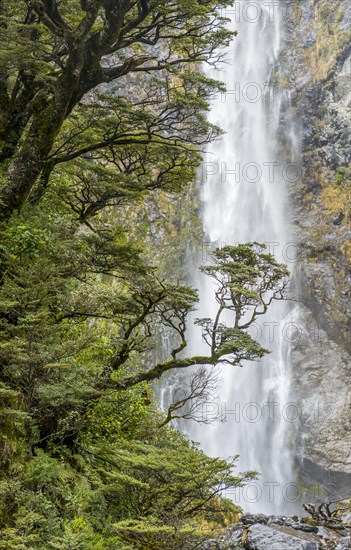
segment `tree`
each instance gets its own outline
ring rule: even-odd
[[[236,456],[228,460],[208,457],[182,435],[168,428],[157,429],[157,419],[142,404],[142,393],[134,389],[134,395],[125,393],[95,403],[89,412],[90,430],[82,430],[74,450],[63,446],[52,448],[50,453],[39,450],[33,458],[25,464],[14,479],[10,477],[0,484],[1,507],[5,503],[0,518],[0,548],[12,550],[22,547],[39,549],[56,548],[64,550],[70,547],[80,549],[151,548],[168,547],[174,550],[196,548],[209,533],[238,520],[239,509],[232,502],[218,498],[224,490],[238,488],[253,477],[253,473],[234,474]],[[127,406],[140,422],[131,421],[133,433],[124,427],[121,412]]]
[[[229,310],[234,314],[233,329],[238,330],[246,330],[256,321],[257,317],[266,313],[273,300],[283,300],[286,296],[286,292],[288,284],[288,270],[284,265],[277,262],[272,255],[265,253],[266,246],[258,243],[249,243],[244,245],[234,246],[226,246],[213,252],[214,265],[204,266],[201,270],[216,281],[216,298],[219,308],[214,322],[205,319],[198,321],[204,328],[204,334],[213,354],[218,348],[218,343],[225,339],[226,327],[220,322],[224,311]]]
[[[197,321],[209,346],[209,354],[204,356],[186,357],[188,321],[189,314],[195,310],[198,297],[195,290],[176,281],[166,281],[159,277],[154,267],[147,264],[140,250],[128,241],[122,228],[116,227],[115,231],[88,231],[77,234],[78,219],[54,195],[51,200],[46,199],[34,218],[32,209],[13,220],[13,225],[7,228],[1,252],[6,275],[0,288],[2,323],[2,339],[0,350],[2,380],[12,391],[20,392],[23,412],[28,415],[26,424],[27,448],[30,456],[40,440],[44,446],[49,438],[61,441],[75,436],[85,422],[82,418],[88,404],[112,390],[124,391],[142,383],[154,381],[169,371],[197,366],[215,367],[222,363],[236,365],[262,357],[267,351],[249,335],[249,328],[257,317],[265,312],[272,301],[283,298],[287,283],[287,270],[265,251],[263,246],[254,243],[215,250],[212,265],[203,267],[203,271],[214,280],[218,310],[215,319],[201,319]],[[190,394],[173,404],[171,415],[186,405],[192,409],[191,396],[199,398],[211,390],[213,379],[200,371],[190,385]],[[161,325],[173,333],[174,348],[165,362],[154,363],[155,341]],[[232,314],[232,321],[224,322],[222,316]],[[71,384],[74,379],[80,380],[73,392]]]
[[[142,308],[142,313],[129,323],[122,346],[117,350],[111,368],[117,372],[126,359],[125,349],[129,355],[133,350],[130,346],[130,342],[135,342],[134,333],[142,330],[143,338],[149,336],[144,324],[149,322],[150,313],[156,313],[163,325],[172,328],[180,340],[179,345],[171,351],[172,358],[168,361],[154,366],[150,369],[117,381],[115,385],[120,389],[125,389],[143,381],[150,381],[161,377],[165,372],[175,369],[182,369],[197,365],[206,365],[229,364],[233,366],[239,365],[244,361],[251,361],[262,357],[267,351],[249,335],[248,331],[259,315],[264,314],[273,300],[284,300],[288,283],[288,269],[283,265],[278,263],[272,255],[265,252],[265,246],[257,243],[250,243],[245,245],[229,246],[215,250],[213,254],[213,265],[202,267],[203,272],[213,278],[216,284],[215,293],[218,309],[215,319],[205,318],[196,320],[203,330],[204,338],[210,349],[209,355],[186,358],[177,356],[186,348],[187,315],[194,310],[196,295],[192,290],[185,287],[169,287],[163,300],[158,293],[150,306],[151,295],[147,292]],[[221,322],[226,311],[234,315],[232,324]]]
[[[219,131],[207,123],[203,115],[211,96],[221,85],[189,67],[203,61],[216,64],[221,58],[220,49],[233,36],[225,27],[224,9],[231,1],[198,0],[193,2],[150,0],[87,0],[59,3],[54,0],[2,1],[0,7],[1,36],[0,41],[1,70],[0,75],[0,157],[3,168],[3,184],[0,199],[0,214],[5,221],[28,200],[33,203],[38,201],[47,188],[53,168],[78,158],[80,172],[71,191],[79,196],[82,221],[112,201],[122,199],[130,192],[174,183],[173,177],[185,162],[190,167],[198,156],[194,147],[204,143]],[[105,182],[97,194],[95,184],[86,192],[87,172],[91,170]],[[157,157],[159,161],[154,174],[149,173]],[[92,159],[100,165],[100,170],[87,162]],[[140,75],[145,75],[141,86]]]
[[[219,498],[224,487],[239,487],[252,473],[233,475],[234,458],[228,461],[209,458],[166,424],[175,416],[194,417],[194,399],[205,399],[213,387],[217,365],[228,363],[234,367],[246,360],[255,360],[268,352],[249,335],[250,325],[276,300],[284,297],[287,271],[256,243],[216,250],[211,264],[202,270],[214,280],[218,311],[215,319],[198,319],[209,348],[208,355],[187,357],[188,315],[196,310],[198,292],[172,275],[166,278],[158,268],[153,251],[144,242],[148,229],[138,222],[139,204],[155,193],[177,193],[193,181],[204,144],[220,135],[220,130],[206,122],[205,113],[214,94],[224,86],[202,75],[198,62],[218,63],[221,59],[220,48],[231,39],[222,12],[230,1],[90,0],[59,2],[52,0],[0,1],[0,236],[0,424],[4,432],[0,444],[0,548],[151,548],[158,541],[170,548],[188,548],[200,542],[196,527],[232,520],[238,509]],[[199,367],[189,385],[189,393],[177,398],[165,416],[157,409],[150,384],[167,372]],[[155,344],[161,325],[173,334],[173,347],[165,361],[156,361]]]
[[[0,288],[1,322],[0,358],[1,362],[0,420],[6,437],[2,442],[0,490],[3,507],[0,528],[0,548],[15,548],[25,540],[28,547],[45,548],[75,545],[79,548],[106,548],[132,543],[139,549],[160,539],[171,548],[188,548],[196,545],[203,532],[195,536],[196,526],[232,518],[236,510],[219,499],[223,487],[237,487],[253,474],[232,475],[233,463],[206,457],[163,425],[168,419],[157,410],[148,384],[168,371],[200,365],[199,377],[190,386],[190,397],[199,397],[209,389],[201,375],[202,365],[210,370],[222,363],[239,364],[244,360],[255,360],[267,352],[249,334],[250,323],[274,300],[283,298],[287,271],[256,243],[216,250],[211,265],[202,268],[214,281],[218,307],[216,318],[199,320],[209,344],[208,356],[186,357],[188,316],[196,307],[198,292],[176,280],[163,280],[138,242],[127,234],[128,228],[117,224],[107,229],[86,229],[82,232],[80,220],[56,190],[48,190],[38,206],[27,205],[7,225],[0,248],[3,278]],[[155,363],[154,346],[161,323],[174,333],[174,346],[165,362]],[[175,401],[171,416],[184,414],[179,405],[192,414],[192,405],[184,395],[183,403]]]

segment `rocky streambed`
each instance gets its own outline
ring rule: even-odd
[[[236,549],[259,550],[351,550],[351,525],[347,523],[324,520],[319,521],[309,517],[304,518],[281,516],[267,516],[262,514],[254,515],[248,514],[243,516],[240,523],[234,525],[225,531],[220,537],[208,541],[201,546],[201,550],[227,550]]]

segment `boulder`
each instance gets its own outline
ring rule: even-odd
[[[247,544],[247,548],[250,550],[318,550],[318,542],[306,540],[301,533],[301,536],[294,536],[283,531],[270,526],[260,524],[256,524],[251,526],[248,533]]]
[[[267,516],[263,514],[245,514],[242,518],[241,520],[244,525],[265,524],[267,524],[269,520],[268,516]]]
[[[351,537],[346,537],[342,539],[341,539],[335,549],[336,550],[351,550]]]

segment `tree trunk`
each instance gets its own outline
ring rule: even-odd
[[[61,128],[67,113],[67,107],[72,93],[66,92],[63,94],[57,94],[55,98],[40,112],[36,112],[33,116],[31,124],[27,135],[15,154],[10,164],[7,175],[7,182],[1,194],[0,201],[0,219],[4,221],[8,220],[14,211],[21,209],[41,173],[41,172],[53,145],[56,137]]]

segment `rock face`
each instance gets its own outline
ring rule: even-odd
[[[247,544],[247,548],[250,550],[318,550],[318,546],[316,541],[307,541],[303,536],[299,537],[279,530],[275,527],[257,524],[252,526],[248,533]]]
[[[294,293],[298,296],[301,306],[296,321],[299,327],[292,354],[292,400],[298,403],[300,414],[299,425],[293,445],[304,484],[322,483],[330,494],[344,496],[351,495],[351,432],[350,428],[351,362],[351,107],[351,5],[348,0],[320,1],[306,0],[285,0],[286,45],[280,65],[287,67],[284,78],[288,92],[285,98],[286,108],[282,116],[282,125],[294,110],[295,137],[288,143],[284,143],[285,150],[293,152],[292,158],[297,159],[302,177],[289,185],[293,210],[292,218],[293,238],[298,250],[297,262],[293,265],[294,279]]]

